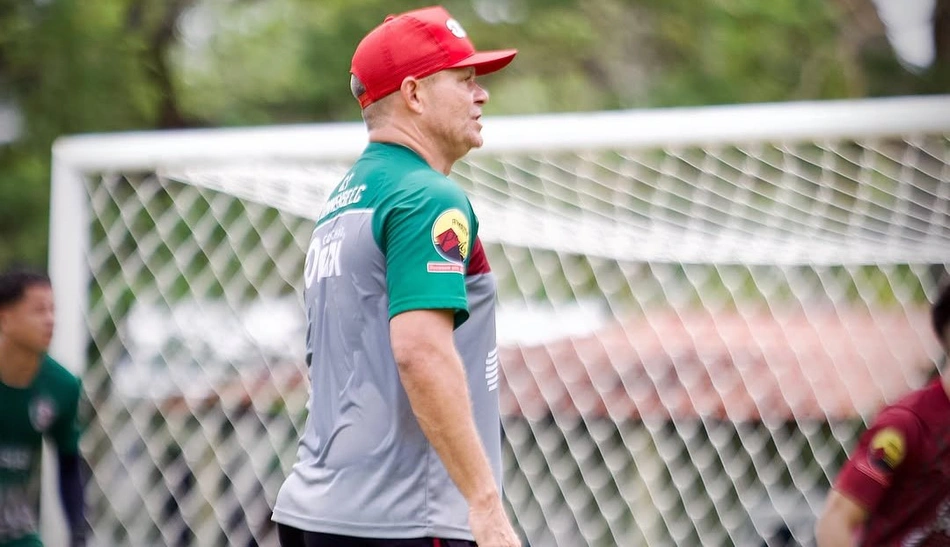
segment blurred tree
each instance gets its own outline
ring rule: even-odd
[[[950,66],[950,0],[937,0],[933,20],[934,37],[937,60],[937,65],[945,67]]]
[[[0,4],[0,105],[12,104],[24,120],[22,133],[14,143],[0,146],[0,268],[15,260],[46,264],[50,147],[56,137],[66,134],[122,130],[350,120],[358,119],[358,109],[348,90],[348,61],[360,37],[387,15],[423,5],[417,0],[266,0],[7,0]],[[938,63],[929,70],[911,72],[900,65],[888,44],[871,0],[446,0],[442,3],[463,22],[479,48],[518,47],[522,53],[510,69],[485,79],[493,98],[486,113],[497,114],[815,99],[940,92],[950,88],[950,0],[939,0],[934,22]]]
[[[20,138],[0,151],[0,267],[14,260],[44,266],[47,250],[50,149],[54,138],[64,134],[192,125],[177,109],[172,75],[164,62],[168,46],[175,41],[175,21],[193,0],[160,1],[148,0],[99,0],[90,3],[77,0],[7,1],[0,10],[0,95],[13,104],[26,119]]]

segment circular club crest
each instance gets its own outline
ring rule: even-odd
[[[446,26],[452,34],[458,38],[464,38],[468,35],[459,22],[453,18],[451,18],[446,21]]]
[[[437,218],[432,227],[432,234],[433,244],[440,256],[452,262],[463,263],[469,253],[470,231],[467,217],[458,209],[451,209],[444,212]]]
[[[56,416],[56,408],[54,402],[50,398],[43,396],[39,396],[30,401],[29,412],[29,416],[31,424],[36,432],[45,432],[52,424]]]
[[[902,462],[905,456],[905,445],[903,436],[899,431],[893,428],[884,428],[875,434],[871,441],[869,454],[872,465],[883,471],[892,471]]]

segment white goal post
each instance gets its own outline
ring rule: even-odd
[[[928,306],[950,267],[950,95],[488,118],[484,125],[485,146],[457,164],[452,175],[471,196],[493,271],[498,276],[506,503],[530,546],[752,545],[782,533],[807,543],[826,490],[865,422],[880,405],[923,383],[942,356],[927,322]],[[91,469],[87,497],[96,545],[276,545],[268,509],[293,458],[308,392],[304,374],[300,277],[307,241],[322,200],[367,142],[361,123],[72,136],[53,145],[50,268],[57,299],[57,331],[50,353],[81,376],[89,405],[82,447]],[[60,530],[46,487],[43,533],[56,538]]]

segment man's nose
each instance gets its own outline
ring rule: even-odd
[[[483,104],[489,102],[489,93],[485,88],[480,85],[476,84],[476,90],[475,99],[476,103]]]

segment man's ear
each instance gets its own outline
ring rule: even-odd
[[[421,113],[423,109],[423,101],[420,92],[423,86],[422,82],[418,79],[412,76],[408,76],[403,81],[400,87],[400,93],[408,108],[415,113]]]

